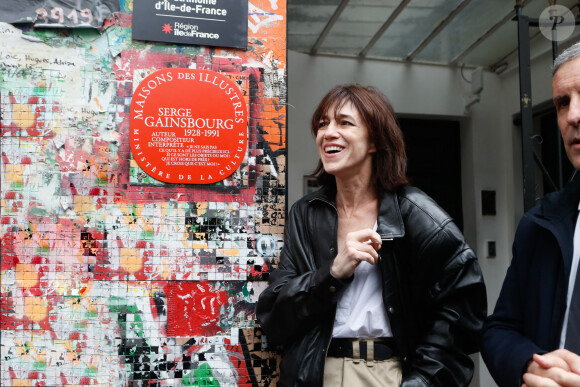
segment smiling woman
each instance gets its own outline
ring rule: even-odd
[[[328,124],[331,118],[345,127],[356,125],[364,126],[368,140],[376,150],[373,158],[373,172],[376,176],[377,182],[383,189],[392,190],[407,184],[406,169],[407,162],[403,137],[396,120],[395,112],[387,98],[377,90],[371,87],[366,88],[356,85],[336,87],[329,91],[320,103],[311,120],[311,130],[318,140],[318,132]],[[322,158],[313,174],[321,185],[333,182],[334,178],[324,169]],[[349,116],[341,118],[341,114]]]
[[[328,114],[320,119],[316,139],[320,159],[326,172],[336,177],[349,178],[349,174],[365,181],[370,179],[370,175],[372,171],[372,157],[376,150],[370,142],[367,127],[352,103],[348,102],[339,108],[335,104],[331,109]]]
[[[305,196],[292,207],[286,228],[286,235],[278,269],[270,275],[268,288],[260,294],[256,314],[270,342],[285,347],[280,370],[280,383],[284,385],[341,386],[362,385],[385,386],[468,386],[473,374],[473,363],[468,355],[478,350],[478,335],[487,312],[485,288],[476,257],[451,219],[434,201],[421,191],[409,186],[405,173],[407,162],[403,138],[392,107],[384,95],[372,87],[348,85],[335,87],[327,93],[314,113],[311,123],[321,161],[313,174],[323,188]]]

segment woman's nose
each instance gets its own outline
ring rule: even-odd
[[[324,137],[327,138],[332,138],[336,136],[337,134],[337,127],[335,123],[334,122],[330,122],[325,129],[324,133]]]

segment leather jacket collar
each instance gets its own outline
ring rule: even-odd
[[[398,200],[395,193],[386,191],[379,187],[378,197],[380,205],[378,217],[378,226],[377,231],[383,240],[391,240],[397,238],[402,238],[405,234],[405,229]],[[313,193],[309,201],[319,200],[332,206],[336,209],[335,203],[336,191],[335,187],[324,187]]]

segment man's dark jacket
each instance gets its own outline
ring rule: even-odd
[[[383,284],[383,299],[403,364],[403,386],[467,386],[473,375],[473,363],[468,354],[478,351],[479,334],[487,312],[485,287],[476,256],[450,218],[432,199],[416,188],[406,187],[397,193],[381,192],[377,231],[383,239],[379,262]],[[337,253],[338,212],[333,202],[335,195],[333,189],[323,189],[301,199],[292,207],[286,227],[285,241],[278,268],[271,275],[268,288],[260,295],[257,307],[257,317],[267,336],[269,342],[283,347],[279,386],[321,386],[327,349],[332,335],[338,293],[351,282],[331,277],[330,267]]]
[[[573,253],[573,238],[580,197],[580,178],[576,177],[564,190],[547,195],[539,206],[535,207],[525,214],[518,226],[513,245],[513,258],[505,278],[494,312],[485,323],[482,339],[482,356],[493,378],[500,387],[521,387],[524,368],[534,353],[546,353],[559,348],[561,330],[566,307],[566,298]]]

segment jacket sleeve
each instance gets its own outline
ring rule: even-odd
[[[417,326],[409,334],[414,336],[415,348],[405,363],[402,387],[429,386],[467,386],[473,376],[473,362],[468,354],[479,351],[479,337],[487,312],[487,296],[482,274],[474,252],[466,243],[462,234],[449,218],[430,232],[411,235],[411,244],[416,245],[418,260],[415,264],[415,273],[411,273],[414,289],[410,290],[423,306],[423,310],[417,312]],[[419,228],[409,226],[409,230]]]
[[[522,281],[527,281],[526,275],[527,269],[525,259],[530,257],[518,250],[516,243],[514,243],[512,263],[508,269],[494,312],[486,321],[482,336],[481,353],[487,367],[497,384],[501,387],[520,387],[522,383],[522,375],[527,362],[534,353],[546,353],[524,334],[524,323],[521,311],[525,296],[522,292]],[[522,229],[517,230],[515,241],[520,240]]]
[[[292,207],[286,226],[284,243],[278,267],[270,276],[268,287],[260,294],[256,311],[258,322],[263,329],[269,341],[275,345],[284,345],[298,338],[321,321],[322,317],[328,318],[328,313],[332,311],[336,302],[336,293],[348,283],[335,278],[330,273],[331,259],[315,268],[310,237],[304,221],[307,209],[305,203],[298,203]]]

